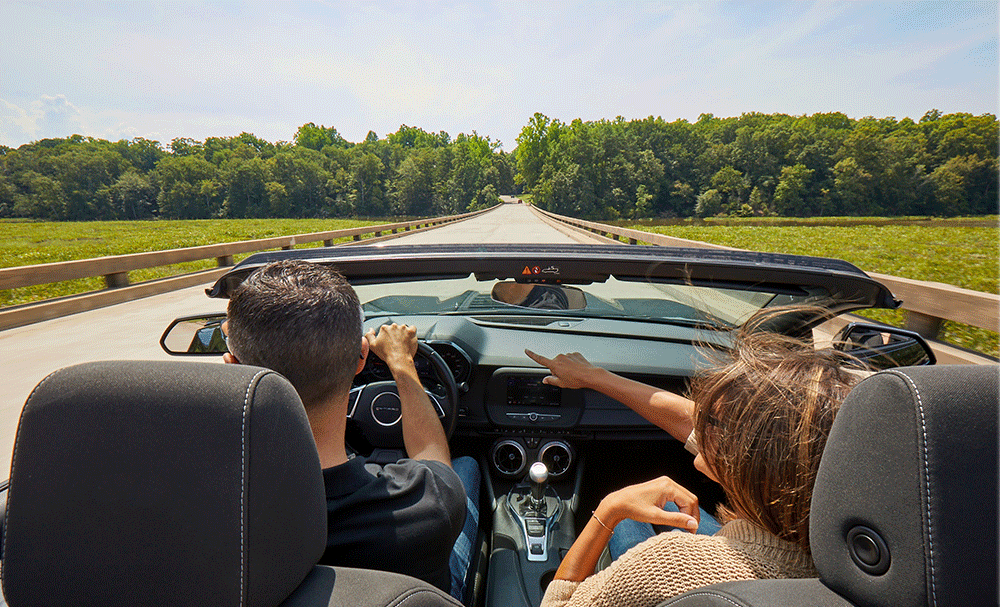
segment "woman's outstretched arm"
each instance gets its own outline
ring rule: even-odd
[[[526,356],[548,368],[552,374],[544,379],[545,383],[566,389],[589,388],[602,393],[626,405],[682,442],[686,441],[693,429],[694,402],[681,395],[622,377],[604,369],[593,365],[580,353],[560,354],[550,359],[525,349]]]

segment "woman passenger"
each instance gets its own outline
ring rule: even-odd
[[[592,388],[621,401],[686,443],[696,453],[695,466],[723,487],[729,508],[720,511],[724,523],[714,535],[695,535],[702,517],[695,495],[666,476],[613,492],[603,499],[562,562],[543,599],[542,607],[589,605],[655,605],[668,598],[709,584],[750,579],[817,577],[808,547],[809,506],[817,468],[836,410],[860,376],[844,368],[849,359],[832,349],[818,350],[801,341],[759,330],[760,322],[750,322],[738,334],[727,360],[696,376],[691,382],[691,399],[629,380],[592,366],[578,353],[548,359],[528,351],[529,356],[552,370],[545,383],[568,388]],[[654,534],[620,556],[603,571],[593,571],[609,539],[633,521],[668,526],[689,531]],[[676,506],[677,512],[663,510],[668,501]]]

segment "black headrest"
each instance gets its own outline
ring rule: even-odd
[[[834,423],[821,461],[812,501],[810,539],[813,556],[823,582],[858,605],[974,605],[997,599],[997,450],[998,366],[935,366],[898,369],[879,373],[861,382],[846,399]]]
[[[317,452],[301,402],[289,382],[275,372],[248,366],[182,362],[127,362],[86,363],[57,371],[41,382],[30,396],[21,415],[14,450],[9,491],[2,576],[5,597],[10,605],[276,605],[294,590],[312,569],[326,547],[325,495]]]

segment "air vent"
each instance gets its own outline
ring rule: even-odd
[[[520,325],[538,326],[561,325],[561,323],[578,323],[582,320],[578,318],[570,318],[545,316],[541,317],[531,316],[482,316],[474,317],[474,320],[483,323]]]
[[[572,451],[568,444],[562,441],[551,441],[544,444],[539,451],[539,460],[545,464],[551,477],[560,477],[568,471],[573,461]]]
[[[521,444],[513,440],[507,439],[497,442],[494,446],[491,453],[492,462],[496,470],[501,474],[507,477],[517,477],[523,472],[527,460],[525,451]]]
[[[493,300],[489,294],[483,293],[478,293],[468,300],[467,300],[464,307],[469,310],[482,309],[495,309],[503,305]]]

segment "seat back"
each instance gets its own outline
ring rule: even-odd
[[[181,362],[125,362],[90,363],[59,370],[42,381],[31,394],[21,415],[14,450],[8,499],[2,579],[5,598],[12,607],[47,605],[278,605],[306,578],[326,547],[325,495],[318,456],[302,404],[289,382],[275,372],[247,366]]]
[[[998,371],[997,365],[912,367],[882,372],[866,379],[853,390],[837,416],[822,458],[813,497],[810,530],[813,556],[824,584],[859,605],[925,605],[938,607],[994,603],[997,597],[997,449]]]
[[[814,489],[810,517],[810,544],[820,580],[772,580],[719,584],[693,591],[662,603],[661,607],[785,606],[840,607],[848,606],[937,607],[997,604],[998,471],[997,466],[998,366],[994,365],[909,367],[880,372],[862,381],[845,400],[835,420],[823,454]]]

